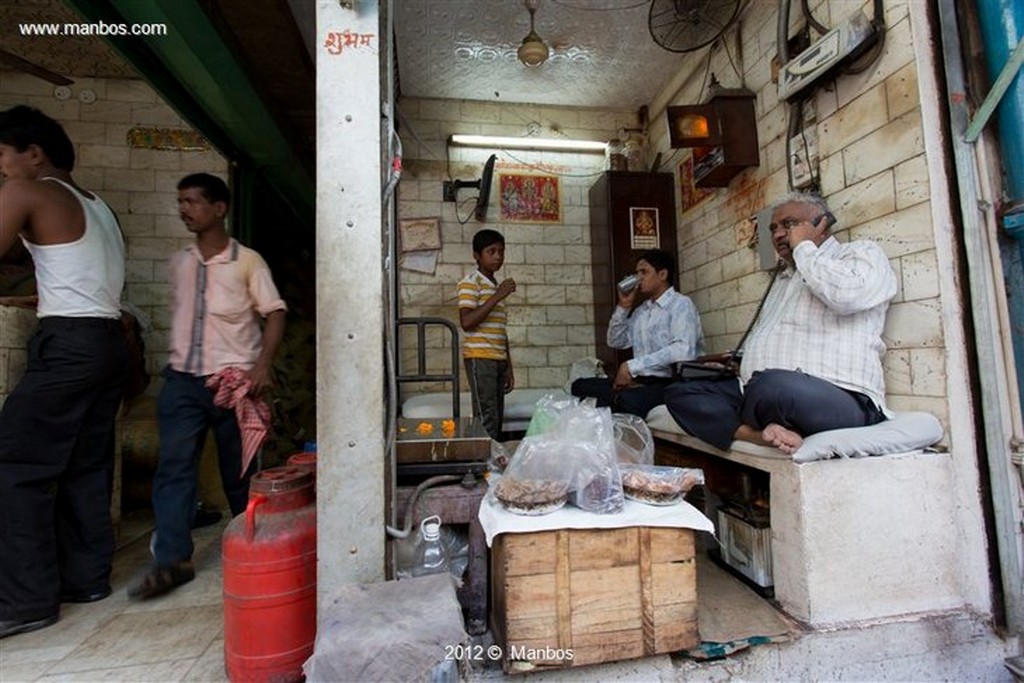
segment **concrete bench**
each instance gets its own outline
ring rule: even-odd
[[[791,616],[816,627],[961,607],[952,496],[953,472],[949,453],[919,450],[876,457],[844,458],[799,463],[777,449],[737,441],[725,452],[683,432],[662,405],[646,418],[656,441],[656,463],[669,465],[693,462],[686,456],[695,452],[759,470],[769,475],[771,548],[775,598]]]

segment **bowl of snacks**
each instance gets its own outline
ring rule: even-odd
[[[538,479],[519,479],[505,475],[497,484],[494,493],[505,509],[516,514],[533,516],[547,514],[563,507],[567,501],[568,484],[562,481]]]
[[[678,503],[695,486],[704,482],[703,471],[699,469],[648,465],[637,465],[619,464],[625,498],[650,505],[666,506]]]

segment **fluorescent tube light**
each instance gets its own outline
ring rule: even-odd
[[[456,134],[450,136],[448,141],[450,145],[461,146],[509,149],[548,150],[605,153],[607,145],[605,142],[559,138],[515,137],[506,137]]]

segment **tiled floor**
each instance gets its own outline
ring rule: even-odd
[[[111,596],[97,603],[62,605],[60,621],[52,627],[0,640],[0,683],[39,681],[115,682],[226,682],[223,651],[224,642],[220,540],[227,521],[194,532],[197,579],[165,596],[146,602],[128,602],[125,588],[145,570],[150,560],[149,539],[152,523],[150,517],[124,520],[121,534],[122,544],[115,556]],[[587,668],[583,673],[548,672],[556,677],[578,680],[677,680],[676,669],[667,655]],[[474,668],[468,680],[485,681],[504,679],[497,663],[485,668]],[[543,680],[550,678],[546,673],[516,677]],[[754,600],[759,609],[770,609],[760,599]],[[708,563],[703,563],[702,570],[715,569]],[[741,591],[750,592],[733,579]],[[715,594],[732,595],[720,589]]]
[[[62,605],[60,622],[48,628],[0,640],[0,681],[7,683],[27,681],[227,681],[223,663],[223,616],[219,540],[227,521],[195,531],[197,576],[194,581],[165,596],[146,602],[128,602],[125,589],[146,567],[150,557],[148,548],[150,523],[147,519],[126,520],[122,532],[122,544],[115,556],[111,596],[97,603]]]

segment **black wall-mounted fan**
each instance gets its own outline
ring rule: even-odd
[[[710,44],[722,34],[739,13],[740,0],[652,0],[650,8],[648,25],[651,36],[660,47],[673,52],[689,52]]]

